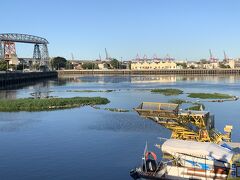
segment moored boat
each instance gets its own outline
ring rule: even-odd
[[[130,171],[130,174],[133,179],[202,179],[235,179],[240,178],[240,153],[239,148],[231,148],[230,146],[222,145],[222,146],[214,143],[208,142],[200,142],[181,140],[173,139],[169,139],[164,142],[160,148],[163,154],[161,161],[157,161],[157,158],[154,152],[148,151],[147,146],[145,148],[141,166],[134,169]]]

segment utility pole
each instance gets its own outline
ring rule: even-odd
[[[209,49],[210,59],[211,63],[212,62],[214,58],[213,57],[211,50],[212,49]]]
[[[106,60],[109,60],[109,56],[106,48],[105,49]]]
[[[123,66],[122,58],[121,56],[121,70]]]
[[[224,50],[223,53],[224,51],[224,60],[227,61],[228,59],[226,54]]]

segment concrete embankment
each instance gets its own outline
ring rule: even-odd
[[[50,71],[52,72],[26,72],[22,73],[18,72],[17,73],[13,72],[7,73],[0,73],[0,89],[5,89],[12,88],[25,85],[26,84],[34,83],[34,82],[50,78],[56,78],[58,77],[58,73],[54,71]]]
[[[240,74],[240,69],[179,69],[151,70],[128,70],[124,69],[126,70],[59,70],[58,73],[60,75],[65,75],[84,74],[98,74],[109,75],[113,74],[117,75],[166,75],[173,74],[171,75],[179,74],[183,75],[188,74],[195,75],[203,75],[226,74]]]

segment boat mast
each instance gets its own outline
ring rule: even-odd
[[[146,140],[146,144],[144,149],[143,160],[143,164],[145,168],[145,172],[147,172],[146,159],[146,154],[148,151],[147,142]]]

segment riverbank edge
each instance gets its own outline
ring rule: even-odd
[[[87,74],[106,75],[176,75],[178,74],[183,75],[187,74],[194,75],[206,75],[225,74],[240,74],[240,68],[238,69],[171,69],[151,70],[130,70],[126,69],[122,70],[117,69],[115,70],[58,70],[58,75],[71,75],[84,74],[89,75]]]
[[[0,73],[0,90],[16,88],[30,84],[36,82],[41,81],[47,79],[53,79],[58,78],[58,72],[56,71],[49,71],[47,72],[16,72]]]

